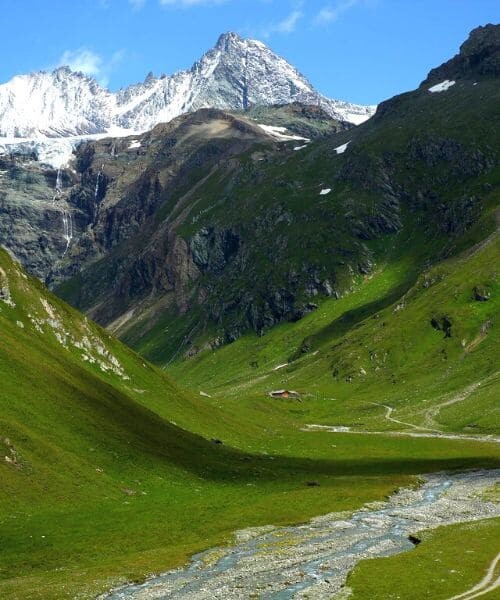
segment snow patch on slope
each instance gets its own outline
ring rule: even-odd
[[[262,129],[268,134],[275,139],[279,141],[289,141],[293,140],[298,141],[304,141],[309,142],[310,140],[306,138],[289,133],[286,127],[276,126],[272,126],[261,124],[257,125]]]
[[[350,143],[350,141],[346,142],[346,143],[339,146],[335,148],[336,154],[343,154],[346,150],[348,146]]]
[[[455,81],[445,80],[444,81],[437,84],[428,88],[428,91],[432,93],[439,93],[445,91],[446,91],[456,83]]]

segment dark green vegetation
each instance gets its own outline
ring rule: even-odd
[[[213,400],[232,399],[227,405],[240,413],[242,409],[279,402],[282,410],[298,416],[305,423],[319,423],[348,426],[360,429],[401,429],[401,424],[387,419],[384,404],[395,408],[394,418],[414,425],[423,432],[437,430],[487,434],[498,432],[498,337],[495,319],[499,312],[497,266],[500,243],[494,233],[482,244],[423,272],[399,299],[395,299],[393,290],[398,290],[411,272],[407,261],[402,260],[359,282],[357,288],[340,300],[327,300],[313,313],[296,323],[280,325],[264,336],[249,335],[215,352],[206,352],[193,359],[174,364],[168,370],[175,378],[196,391],[201,390],[214,396]],[[268,391],[288,387],[301,393],[303,402],[265,399]],[[489,300],[477,300],[476,293],[480,288],[488,291]],[[443,331],[443,322],[451,326]]]
[[[78,151],[75,181],[66,180],[68,200],[81,235],[59,263],[54,278],[85,268],[57,290],[61,295],[99,319],[164,370],[150,364],[25,275],[3,250],[0,254],[0,525],[0,598],[88,598],[112,585],[181,563],[193,552],[222,542],[237,528],[258,524],[298,522],[320,513],[355,508],[415,482],[415,474],[439,470],[499,466],[498,445],[484,437],[498,434],[498,315],[499,309],[497,211],[500,184],[499,147],[499,88],[493,50],[498,29],[479,30],[462,51],[470,70],[459,61],[446,67],[446,76],[457,81],[448,91],[432,94],[427,89],[444,78],[440,71],[417,90],[383,103],[375,117],[361,127],[321,138],[298,151],[295,142],[276,144],[248,118],[209,110],[189,115],[140,136],[141,146],[130,149],[131,140],[106,140],[86,145]],[[457,558],[451,545],[466,528],[432,532],[414,553],[359,567],[350,583],[358,597],[375,597],[368,578],[389,566],[401,597],[432,564],[432,553],[443,550],[443,570]],[[497,525],[486,522],[470,547],[478,552],[465,560],[463,576],[445,591],[462,591],[479,580]],[[270,398],[268,392],[282,387],[299,391],[300,399]],[[352,427],[348,434],[306,429],[310,424]],[[424,589],[440,594],[439,581]],[[454,432],[464,439],[438,437]],[[345,153],[335,149],[350,141]]]

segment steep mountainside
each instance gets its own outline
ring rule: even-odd
[[[283,320],[293,321],[316,309],[319,298],[347,294],[358,277],[370,277],[383,263],[397,239],[414,240],[407,251],[412,264],[405,286],[412,285],[411,273],[417,273],[429,261],[455,253],[468,231],[498,200],[499,80],[489,71],[478,77],[476,67],[449,86],[435,80],[424,83],[419,89],[384,102],[373,119],[354,129],[306,145],[293,140],[282,142],[279,154],[266,152],[259,144],[212,166],[199,163],[189,174],[189,180],[158,203],[158,210],[144,221],[144,226],[125,242],[113,241],[108,254],[60,288],[61,294],[159,361],[236,340],[249,328],[261,334]],[[93,156],[82,177],[83,188],[78,194],[90,194],[106,150],[98,144],[90,144],[84,152]],[[150,155],[145,143],[143,157],[157,174],[163,158]],[[473,47],[475,38],[483,35],[483,28],[474,31],[465,47]],[[115,206],[130,206],[123,198]],[[113,231],[108,226],[107,235],[115,240]]]
[[[259,106],[297,102],[319,106],[336,119],[358,124],[368,118],[374,113],[374,107],[366,107],[329,99],[319,94],[295,68],[260,42],[243,38],[233,33],[222,34],[214,48],[209,51],[187,71],[182,71],[170,76],[154,77],[151,73],[143,82],[126,88],[114,94],[103,88],[93,79],[63,66],[51,72],[42,72],[17,76],[0,87],[0,136],[26,138],[44,136],[52,137],[100,133],[121,129],[136,131],[147,131],[159,123],[168,121],[182,114],[202,108],[213,108],[239,110],[255,105]]]
[[[43,469],[57,469],[57,451],[76,452],[79,437],[91,436],[85,429],[111,411],[116,410],[117,420],[125,418],[127,410],[132,413],[143,410],[145,419],[149,410],[162,414],[172,440],[182,438],[183,432],[168,422],[170,418],[175,419],[186,428],[197,421],[200,411],[204,411],[202,404],[182,393],[163,372],[155,368],[92,322],[49,292],[37,279],[27,275],[20,265],[11,258],[5,250],[0,249],[0,319],[2,334],[0,342],[1,406],[1,435],[20,440],[19,453],[24,445],[26,461],[32,464],[40,462],[44,453],[54,453]],[[104,428],[99,434],[96,426],[97,437],[107,437]],[[62,436],[55,426],[67,429]],[[48,501],[52,492],[47,485]],[[203,419],[212,420],[208,414]],[[44,484],[41,480],[34,485]]]
[[[346,295],[359,278],[369,278],[384,262],[398,235],[415,241],[408,252],[416,274],[425,263],[455,252],[466,232],[494,205],[497,194],[499,89],[495,63],[498,41],[498,26],[475,29],[457,57],[441,68],[456,79],[443,82],[438,68],[417,90],[383,102],[373,119],[351,130],[329,118],[322,109],[298,104],[249,109],[232,114],[208,108],[178,118],[147,133],[124,138],[89,141],[78,148],[73,169],[49,170],[29,157],[7,156],[2,159],[0,239],[32,272],[53,285],[64,283],[58,292],[156,360],[162,361],[237,340],[246,330],[264,333],[277,323],[296,320],[317,309],[318,299]],[[323,136],[310,143],[301,138]]]
[[[260,127],[256,122],[219,111],[207,109],[179,117],[140,136],[116,139],[108,138],[81,147],[75,161],[75,169],[47,169],[32,157],[15,154],[0,158],[0,196],[1,200],[0,239],[32,273],[49,282],[56,282],[108,253],[121,242],[140,232],[159,209],[170,212],[172,199],[179,190],[186,190],[207,172],[221,165],[230,169],[231,158],[252,147],[259,146],[268,153],[279,152],[282,133]],[[331,127],[338,127],[338,122],[330,119]],[[296,143],[305,144],[300,138]]]
[[[497,315],[500,309],[498,270],[500,238],[496,232],[483,239],[498,220],[498,216],[487,210],[482,219],[470,230],[467,244],[476,242],[474,246],[417,273],[410,251],[415,239],[405,240],[404,230],[394,237],[401,250],[392,249],[370,278],[359,278],[351,292],[340,299],[322,300],[318,309],[298,322],[282,324],[261,337],[249,332],[233,343],[213,351],[201,352],[195,357],[170,364],[167,371],[176,379],[194,390],[202,389],[210,395],[214,404],[224,401],[226,406],[241,414],[259,404],[271,390],[292,389],[299,393],[302,403],[280,400],[279,406],[283,414],[298,415],[306,423],[349,428],[353,431],[405,431],[420,436],[439,437],[453,432],[474,437],[498,436],[500,420],[497,407],[500,379],[498,366],[499,344]],[[144,345],[153,355],[156,347]]]

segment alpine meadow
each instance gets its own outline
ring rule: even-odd
[[[287,2],[293,10],[288,19],[251,36],[228,31],[193,66],[118,89],[106,84],[121,55],[106,63],[88,50],[46,69],[4,78],[0,88],[0,594],[1,600],[251,600],[451,600],[494,599],[500,596],[500,279],[500,24],[476,24],[443,64],[436,61],[419,86],[374,105],[329,98],[269,46],[281,36],[293,36],[298,22],[307,37],[340,35],[355,11],[383,11],[389,2]],[[127,10],[137,28],[152,26],[148,19],[181,24],[198,12],[207,18],[195,27],[222,28],[230,17],[246,20],[282,9],[274,2],[255,1],[255,16],[235,2],[111,2],[70,8],[56,18],[77,19],[76,8],[119,20]],[[147,55],[142,36],[140,49],[125,48],[130,66]],[[99,25],[85,46],[98,48]],[[315,56],[326,72],[333,56]],[[160,43],[174,52],[167,35]],[[35,66],[35,50],[25,49]]]

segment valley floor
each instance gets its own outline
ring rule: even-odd
[[[230,544],[234,530],[264,526],[290,526],[327,513],[358,510],[367,503],[386,500],[401,487],[414,486],[424,474],[500,468],[495,318],[498,294],[493,282],[496,246],[490,244],[468,257],[443,263],[423,277],[434,282],[429,289],[419,281],[405,293],[403,309],[392,303],[373,304],[375,298],[389,296],[407,275],[408,263],[392,263],[340,300],[328,300],[300,322],[278,326],[262,338],[250,335],[218,350],[165,368],[187,391],[173,384],[168,377],[42,289],[0,254],[0,262],[10,287],[9,305],[2,306],[0,349],[1,404],[0,445],[12,462],[2,461],[0,499],[1,552],[0,557],[0,597],[10,600],[92,599],[109,589],[182,565],[198,552]],[[411,598],[416,584],[421,597],[446,600],[478,585],[497,553],[498,518],[432,530],[413,552],[359,563],[346,581],[356,598]],[[84,336],[120,363],[118,375],[80,358]],[[432,315],[448,313],[455,326],[451,339],[429,325]],[[470,288],[476,282],[489,284],[495,292],[489,302],[474,303]],[[300,398],[272,398],[269,390],[298,389]],[[448,579],[449,572],[465,553],[460,576]],[[439,581],[427,581],[432,567],[441,575]],[[61,332],[75,344],[61,345]]]
[[[398,488],[416,485],[420,473],[498,466],[498,444],[463,440],[397,438],[386,436],[348,435],[326,432],[308,433],[296,428],[288,438],[273,428],[276,444],[270,443],[258,453],[242,453],[239,460],[245,467],[239,469],[236,463],[226,462],[227,476],[166,471],[159,462],[156,477],[147,477],[145,473],[129,474],[116,493],[95,502],[78,500],[71,506],[61,504],[35,511],[19,510],[14,507],[1,513],[2,535],[8,550],[2,553],[0,591],[1,598],[22,599],[93,598],[105,590],[184,563],[196,552],[229,543],[234,531],[243,527],[280,526],[304,522],[313,517],[334,511],[343,511],[346,515],[368,503],[386,499]],[[411,580],[413,563],[408,563],[401,585]],[[471,572],[469,581],[474,584],[480,571]],[[360,594],[360,598],[375,598],[380,596]],[[428,521],[423,521],[416,529],[427,526]],[[223,445],[218,448],[223,452],[229,450]],[[487,554],[488,544],[480,552]]]
[[[316,518],[305,524],[287,528],[262,527],[236,532],[234,545],[226,548],[216,548],[195,556],[188,567],[170,572],[149,580],[142,584],[120,588],[105,597],[114,600],[149,600],[162,597],[196,600],[236,600],[253,597],[285,600],[293,598],[311,598],[328,600],[338,596],[345,587],[347,576],[355,565],[363,559],[395,555],[412,549],[420,540],[413,536],[417,530],[441,527],[452,523],[473,522],[500,516],[500,505],[483,498],[484,493],[500,482],[500,470],[492,471],[478,471],[461,474],[431,474],[420,488],[401,490],[386,502],[369,505],[351,515],[345,513],[333,513]],[[482,581],[465,593],[464,598],[495,589],[500,582],[495,580],[495,571],[498,560],[494,559]],[[444,594],[450,594],[456,585],[442,586]],[[385,598],[374,589],[369,598]],[[453,570],[460,573],[457,584],[464,585],[462,571]],[[427,594],[421,589],[422,598]]]

